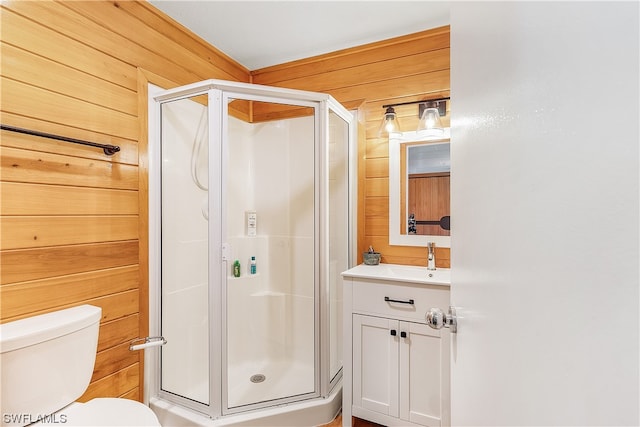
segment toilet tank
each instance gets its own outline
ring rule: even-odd
[[[92,376],[96,355],[101,308],[89,305],[80,306],[10,322],[0,325],[0,380],[1,384],[0,407],[3,425],[25,425],[55,412],[78,399],[85,391]]]

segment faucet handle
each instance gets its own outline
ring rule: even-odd
[[[428,242],[427,263],[427,269],[430,270],[434,270],[436,269],[435,260],[435,243],[433,242]]]

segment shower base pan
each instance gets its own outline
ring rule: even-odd
[[[331,422],[341,409],[342,399],[342,384],[341,381],[325,399],[321,397],[269,408],[262,409],[239,414],[224,416],[213,420],[202,414],[158,398],[151,398],[150,407],[154,411],[163,427],[175,426],[180,427],[234,427],[246,426],[263,427],[267,426],[290,427],[313,427]]]

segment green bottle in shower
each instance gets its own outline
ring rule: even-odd
[[[233,276],[237,278],[240,277],[240,264],[239,260],[235,260],[233,264]]]

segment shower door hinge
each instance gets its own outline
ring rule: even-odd
[[[231,245],[228,243],[223,243],[222,246],[222,261],[229,261],[231,256]]]

